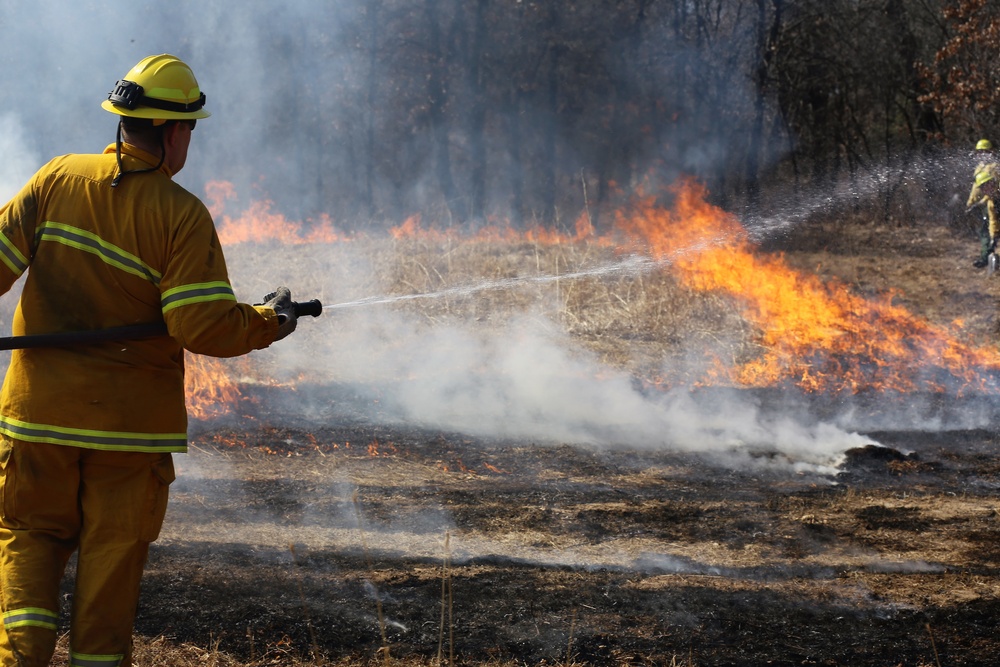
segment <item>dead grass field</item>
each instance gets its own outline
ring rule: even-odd
[[[138,617],[135,664],[143,666],[386,665],[874,665],[918,667],[995,664],[1000,603],[1000,465],[996,456],[997,433],[987,429],[937,432],[905,429],[869,434],[888,448],[852,450],[838,477],[779,473],[765,467],[724,467],[694,452],[616,449],[493,439],[374,420],[367,415],[309,428],[277,426],[265,408],[241,422],[196,425],[190,454],[180,458],[167,524],[152,551]],[[454,322],[496,328],[523,311],[551,320],[602,363],[644,380],[663,379],[664,367],[687,373],[690,350],[723,348],[735,360],[755,354],[755,333],[730,298],[696,293],[678,284],[668,270],[529,283],[521,289],[487,291],[393,304],[431,328]],[[996,347],[998,286],[971,267],[974,240],[945,226],[881,227],[855,220],[833,220],[791,230],[760,252],[781,253],[789,267],[843,282],[859,295],[897,293],[896,300],[915,315],[954,329],[968,345]],[[385,241],[343,250],[364,256],[381,282],[351,285],[357,298],[376,293],[421,294],[486,280],[567,274],[615,260],[603,247]],[[264,408],[281,388],[257,387]]]

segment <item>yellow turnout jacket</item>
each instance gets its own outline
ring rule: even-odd
[[[977,205],[982,205],[986,207],[990,238],[996,238],[1000,231],[1000,218],[996,209],[996,204],[993,199],[983,194],[980,186],[974,183],[967,201],[967,208]],[[994,178],[1000,179],[1000,166],[995,162],[981,162],[976,167],[973,173],[974,179],[982,172],[988,172],[992,174]]]
[[[15,350],[0,394],[0,432],[16,439],[105,450],[165,452],[186,452],[187,417],[185,408],[183,350],[219,357],[237,356],[271,345],[279,327],[273,310],[237,303],[212,218],[200,200],[171,180],[172,175],[164,165],[156,172],[126,175],[115,189],[109,185],[117,172],[114,143],[98,155],[67,155],[50,160],[0,212],[0,293],[6,293],[23,273],[28,272],[11,327],[14,336],[82,331],[165,321],[169,335],[142,340],[125,340],[72,347]],[[125,170],[154,167],[159,159],[129,144],[121,145]]]

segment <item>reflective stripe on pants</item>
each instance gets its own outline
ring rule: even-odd
[[[91,655],[81,654],[71,651],[70,658],[69,667],[119,667],[124,656],[122,654],[114,655]]]
[[[72,551],[79,549],[70,617],[70,645],[75,666],[124,667],[130,664],[131,636],[141,577],[150,544],[158,535],[166,509],[168,486],[174,475],[171,454],[132,452],[110,452],[43,443],[29,443],[0,437],[0,608],[5,623],[0,624],[0,666],[33,667],[47,665],[54,651],[59,607],[59,585]]]

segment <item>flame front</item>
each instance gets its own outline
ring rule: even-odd
[[[959,342],[946,330],[910,314],[907,310],[892,303],[892,294],[876,301],[863,298],[835,279],[824,283],[819,277],[794,271],[779,256],[757,255],[736,218],[706,202],[704,190],[692,183],[683,183],[672,190],[677,200],[672,210],[657,207],[649,197],[617,216],[619,228],[638,239],[642,239],[655,257],[668,263],[684,283],[697,291],[727,293],[739,302],[744,318],[757,327],[762,353],[756,358],[737,365],[717,363],[704,383],[732,383],[743,386],[772,386],[790,382],[807,391],[839,391],[890,390],[906,392],[922,389],[986,389],[999,365],[994,351],[973,348]]]
[[[415,239],[430,242],[569,244],[592,245],[648,254],[692,291],[727,295],[753,329],[757,353],[738,360],[709,359],[711,368],[693,382],[697,385],[721,384],[741,387],[794,386],[809,392],[915,391],[996,391],[996,375],[1000,367],[995,350],[965,345],[949,330],[918,317],[893,302],[893,293],[872,300],[856,294],[844,283],[797,271],[788,266],[783,256],[759,252],[736,217],[708,203],[705,190],[694,182],[682,181],[669,190],[673,202],[669,207],[658,204],[654,197],[641,197],[614,216],[614,228],[606,235],[597,234],[586,213],[579,218],[572,234],[537,228],[519,231],[508,224],[490,224],[473,233],[424,227],[415,215],[389,233],[396,240]],[[326,217],[307,225],[292,222],[273,212],[268,202],[255,204],[238,218],[222,215],[222,203],[235,197],[231,186],[221,182],[212,184],[207,197],[218,220],[220,237],[226,245],[245,242],[310,243],[339,243],[359,238],[338,232]],[[230,364],[189,354],[187,376],[189,410],[194,418],[209,418],[224,411],[241,398],[238,384],[230,378]]]
[[[255,202],[239,216],[234,218],[224,213],[226,202],[235,198],[236,194],[232,184],[224,181],[213,181],[206,184],[206,198],[209,202],[208,207],[212,215],[217,221],[217,231],[221,242],[225,245],[249,242],[261,243],[272,242],[288,245],[315,243],[329,243],[349,240],[349,237],[336,229],[331,218],[325,214],[308,225],[289,220],[284,215],[272,212],[272,203],[266,200]]]

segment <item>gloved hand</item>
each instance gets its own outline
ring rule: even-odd
[[[297,318],[291,297],[290,290],[286,287],[282,286],[277,288],[274,292],[265,296],[263,306],[272,308],[277,316],[279,324],[278,336],[274,340],[280,340],[292,333],[295,329],[297,325]]]

